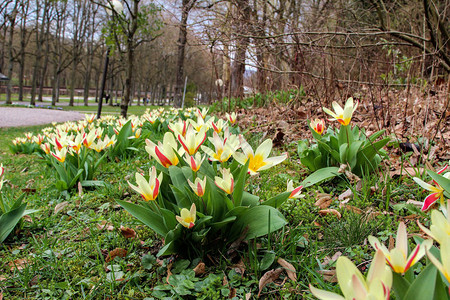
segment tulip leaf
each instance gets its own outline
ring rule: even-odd
[[[178,207],[185,208],[189,208],[192,203],[190,199],[188,198],[188,194],[185,192],[184,192],[175,186],[174,185],[170,185],[170,187],[172,190],[176,200],[177,204]]]
[[[450,300],[450,294],[448,291],[448,289],[444,283],[444,278],[441,273],[439,273],[441,276],[437,278],[436,282],[434,298],[432,299],[441,300]]]
[[[161,212],[164,223],[169,230],[171,230],[175,228],[178,223],[176,220],[175,214],[171,211],[164,208],[160,208],[160,212]]]
[[[435,292],[435,288],[437,275],[437,269],[433,264],[429,264],[425,269],[420,272],[420,273],[412,283],[403,298],[403,300],[431,299],[433,298]]]
[[[308,187],[320,182],[334,177],[340,175],[339,172],[338,174],[339,168],[337,167],[326,167],[328,168],[323,168],[316,171],[303,180],[301,184],[304,188]]]
[[[270,232],[276,231],[282,228],[287,222],[284,218],[282,214],[276,209],[270,206],[266,205],[260,205],[248,209],[241,215],[237,219],[234,223],[232,227],[231,231],[239,234],[243,232],[244,228],[248,227],[246,238],[250,239],[266,235]]]
[[[27,204],[23,203],[16,208],[11,210],[6,213],[2,214],[0,217],[0,243],[2,243],[8,236],[14,228],[16,225],[24,215],[25,209]]]
[[[288,199],[291,193],[292,192],[284,192],[282,193],[277,195],[263,202],[262,205],[266,205],[271,206],[275,208],[279,207],[282,204]]]
[[[145,207],[131,203],[121,200],[115,200],[120,205],[132,215],[136,218],[143,223],[148,226],[158,234],[164,237],[169,231],[165,224],[162,216]]]
[[[448,179],[445,177],[432,171],[428,170],[428,173],[436,182],[438,184],[444,189],[447,195],[447,197],[450,197],[450,179]]]
[[[259,204],[259,197],[248,192],[244,191],[242,195],[242,200],[241,204],[244,206],[251,206],[249,207],[255,206]]]
[[[395,272],[393,272],[393,281],[392,286],[397,299],[403,299],[403,296],[406,295],[407,292],[410,286],[410,284],[404,277],[399,274]]]
[[[176,253],[176,249],[174,241],[172,241],[164,245],[157,254],[157,257],[168,255],[170,255]]]
[[[251,161],[248,159],[245,165],[242,167],[238,177],[236,181],[235,182],[234,190],[232,195],[233,197],[235,207],[241,205],[242,197],[243,192],[247,175],[249,163]]]
[[[220,229],[227,224],[236,220],[236,216],[231,216],[226,218],[221,221],[210,224],[213,227],[217,230]]]
[[[102,187],[106,186],[106,183],[104,181],[94,180],[85,180],[80,182],[83,187]]]

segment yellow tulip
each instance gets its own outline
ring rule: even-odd
[[[324,112],[330,115],[341,124],[346,126],[350,123],[352,116],[358,105],[358,101],[354,106],[353,103],[353,98],[349,97],[351,98],[348,98],[344,107],[343,109],[338,103],[334,101],[332,104],[334,111],[335,112],[333,112],[325,107],[323,108]]]
[[[193,227],[194,227],[196,219],[196,207],[194,203],[193,203],[189,211],[185,208],[181,209],[180,214],[180,216],[176,216],[176,220],[182,225],[187,228],[190,229]]]

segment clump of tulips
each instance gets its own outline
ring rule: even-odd
[[[339,128],[335,128],[329,127],[325,130],[325,121],[318,119],[309,122],[309,127],[316,143],[310,144],[308,140],[299,141],[298,146],[298,152],[302,164],[309,168],[312,172],[329,167],[336,167],[329,169],[336,174],[339,166],[343,164],[348,165],[352,172],[359,176],[370,173],[378,167],[385,153],[382,148],[391,140],[387,137],[376,140],[384,134],[385,130],[381,130],[368,137],[363,129],[361,129],[357,126],[351,126],[351,120],[353,113],[357,110],[358,103],[354,104],[353,98],[349,98],[343,109],[338,103],[333,102],[334,112],[326,108],[323,108],[324,112],[332,116],[330,121],[335,120],[341,124]]]
[[[428,172],[433,179],[433,185],[427,183],[418,178],[413,178],[420,186],[434,192],[425,198],[422,210],[427,211],[433,203],[439,201],[441,211],[435,209],[431,210],[431,223],[429,228],[418,222],[419,228],[432,239],[424,240],[415,236],[416,245],[411,252],[408,245],[407,231],[405,223],[400,222],[397,231],[395,247],[391,251],[374,236],[369,236],[368,241],[376,251],[375,255],[365,280],[357,268],[345,257],[339,257],[336,268],[338,283],[344,296],[318,289],[310,285],[310,289],[313,295],[320,299],[326,300],[330,299],[376,299],[385,300],[390,299],[391,288],[397,299],[428,299],[433,300],[450,299],[450,200],[445,205],[445,199],[450,197],[450,172],[445,173],[449,166],[446,166],[438,172]],[[429,263],[424,263],[425,267],[416,275],[413,266],[426,256]],[[432,245],[436,243],[438,247]]]
[[[142,196],[142,201],[136,204],[120,200],[116,201],[134,216],[164,238],[164,246],[157,255],[167,255],[175,253],[191,258],[204,256],[212,251],[221,250],[230,243],[241,237],[249,239],[265,235],[281,228],[287,223],[277,207],[294,194],[299,194],[301,188],[290,190],[270,199],[262,199],[245,191],[246,179],[280,163],[287,158],[287,154],[273,157],[269,157],[272,147],[272,140],[265,140],[255,151],[241,135],[233,134],[237,131],[227,123],[236,123],[236,115],[230,115],[228,121],[207,116],[204,110],[198,111],[196,117],[171,121],[168,125],[169,130],[160,141],[147,139],[145,148],[156,165],[149,170],[148,176],[139,173],[135,174],[135,184],[129,182],[130,187]]]

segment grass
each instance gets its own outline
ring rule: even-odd
[[[265,287],[261,295],[266,299],[313,299],[308,290],[308,283],[330,290],[337,290],[336,286],[317,273],[318,269],[332,269],[334,262],[324,263],[338,251],[358,262],[370,260],[373,251],[366,241],[367,235],[382,231],[386,236],[395,232],[398,218],[409,213],[410,207],[400,206],[395,210],[390,205],[388,213],[384,214],[385,204],[381,190],[374,193],[369,192],[371,186],[379,180],[376,174],[365,177],[365,185],[351,204],[360,209],[379,213],[375,220],[369,220],[368,215],[358,215],[339,207],[337,196],[350,187],[349,183],[336,180],[323,185],[305,189],[303,199],[288,202],[280,209],[290,223],[283,230],[241,246],[237,251],[238,256],[231,258],[225,253],[213,259],[216,263],[207,266],[206,274],[195,277],[191,270],[198,262],[184,262],[173,256],[156,261],[155,253],[162,243],[151,230],[140,224],[115,203],[115,199],[126,199],[133,200],[139,197],[129,189],[126,180],[139,169],[147,170],[150,160],[143,147],[136,152],[136,156],[124,161],[106,163],[101,166],[96,179],[109,183],[106,187],[87,189],[67,197],[60,195],[52,186],[55,177],[51,170],[34,155],[14,155],[9,152],[8,145],[12,139],[27,132],[38,133],[44,126],[0,129],[0,161],[5,167],[8,181],[2,191],[4,197],[15,198],[25,191],[28,207],[40,210],[23,223],[21,227],[0,246],[0,291],[6,299],[146,299],[169,297],[173,299],[227,299],[230,294],[235,292],[238,300],[250,292],[255,297],[258,293],[258,281],[266,271],[280,267],[276,260],[281,257],[291,263],[297,271],[298,282],[288,281],[282,288],[270,283]],[[299,184],[307,172],[296,160],[291,159],[251,179],[247,189],[266,199],[286,189],[286,181],[290,179]],[[416,196],[418,189],[407,181],[397,183],[392,181],[391,203],[404,204],[406,194],[410,197]],[[330,207],[342,212],[341,220],[331,214],[321,216],[315,203],[317,190],[332,194],[334,199]],[[121,226],[135,229],[137,238],[125,238],[120,231]],[[295,157],[296,145],[292,144],[276,151],[286,151]],[[248,139],[254,148],[260,143],[261,135],[254,135]],[[169,266],[172,271],[170,285],[166,284]],[[124,255],[109,259],[114,250]],[[131,106],[129,112],[134,112],[145,107]],[[104,106],[105,111],[116,108]]]

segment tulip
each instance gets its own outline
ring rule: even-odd
[[[43,135],[39,134],[38,135],[33,137],[33,141],[38,145],[41,145],[43,141],[44,137]]]
[[[440,243],[440,249],[441,261],[438,260],[429,250],[428,248],[426,251],[427,255],[430,260],[442,274],[446,279],[448,283],[449,281],[450,283],[450,236],[447,235],[445,239]],[[448,290],[449,292],[449,296],[450,294],[450,286]]]
[[[92,147],[91,146],[91,145],[97,137],[96,131],[95,130],[91,130],[89,133],[89,134],[84,133],[84,135],[83,144],[88,148]]]
[[[432,185],[427,183],[416,177],[412,179],[423,188],[427,190],[432,192],[432,194],[428,195],[425,199],[422,206],[421,210],[424,211],[428,210],[431,206],[433,204],[438,200],[440,200],[441,207],[445,207],[444,200],[444,190],[440,185],[435,182],[434,181],[435,186]],[[447,170],[448,166],[447,164],[444,168],[437,172],[438,174],[442,174],[443,172]],[[450,179],[450,172],[448,172],[442,176],[446,177],[444,178]]]
[[[147,146],[145,148],[147,152],[163,166],[167,168],[172,165],[176,165],[180,162],[176,154],[176,150],[177,144],[171,132],[166,132],[163,139],[163,143],[159,142],[158,141],[158,145],[155,144],[147,138],[146,141]]]
[[[47,154],[49,154],[51,150],[50,148],[50,144],[48,143],[43,143],[45,144],[41,144],[40,146],[43,151]]]
[[[197,109],[197,116],[202,117],[200,118],[205,119],[207,113],[209,109],[205,107],[201,110],[198,108]]]
[[[301,194],[301,189],[302,191],[303,186],[299,186],[295,188],[293,186],[293,182],[292,180],[288,180],[287,183],[287,190],[285,190],[292,193],[289,195],[289,199],[295,199],[300,198],[305,196]]]
[[[374,249],[382,251],[385,257],[387,262],[395,273],[404,274],[408,269],[421,259],[425,254],[426,249],[429,249],[432,245],[432,240],[427,240],[420,244],[418,244],[408,257],[408,244],[406,228],[405,224],[402,222],[400,222],[398,227],[395,248],[390,251],[382,244],[380,243],[378,239],[370,235],[368,238],[369,242]]]
[[[57,149],[55,149],[55,152],[51,152],[51,155],[56,158],[59,162],[64,163],[67,154],[68,148],[63,148],[59,150]]]
[[[240,164],[245,165],[249,159],[250,160],[248,168],[249,175],[253,175],[258,174],[258,170],[259,171],[265,170],[282,162],[287,158],[287,153],[282,154],[284,155],[268,158],[268,157],[272,149],[272,140],[270,139],[265,140],[256,150],[254,153],[253,150],[246,140],[240,134],[239,138],[241,147],[244,153],[235,152],[234,157]]]
[[[219,134],[221,133],[223,129],[226,125],[226,123],[221,119],[220,119],[216,122],[212,121],[211,124],[215,132]]]
[[[84,136],[83,134],[79,134],[75,137],[74,141],[70,141],[69,144],[72,149],[78,154],[80,150],[82,145],[83,145]]]
[[[186,153],[184,160],[185,160],[192,170],[192,171],[196,172],[200,169],[201,165],[205,158],[201,154],[197,152],[195,155],[196,156],[191,156]]]
[[[229,137],[224,140],[214,131],[213,136],[209,138],[210,142],[214,145],[215,151],[205,146],[201,146],[201,148],[204,152],[210,156],[210,161],[218,161],[222,163],[227,161],[239,147],[239,143],[235,135]]]
[[[184,136],[180,134],[178,135],[178,139],[184,149],[189,155],[194,155],[206,139],[206,133],[203,129],[199,132],[195,132],[195,131],[191,125],[190,125],[185,135],[186,136]]]
[[[221,171],[223,176],[222,178],[217,176],[215,178],[215,183],[217,187],[218,187],[226,193],[231,195],[234,189],[234,180],[233,176],[230,171],[230,169],[222,169]]]
[[[92,123],[94,121],[95,117],[95,115],[93,114],[85,114],[86,121],[89,123]]]
[[[183,138],[186,134],[187,128],[187,122],[180,119],[175,123],[169,123],[168,128],[173,132],[176,137],[179,135],[183,136]]]
[[[431,237],[436,241],[441,244],[444,240],[450,236],[450,213],[449,215],[450,207],[450,200],[447,204],[447,217],[442,213],[437,210],[433,210],[431,213],[431,224],[430,229],[428,229],[418,222],[417,222],[421,230]]]
[[[311,128],[320,135],[322,135],[325,129],[325,124],[324,120],[320,119],[316,119],[310,122],[310,124]]]
[[[188,120],[190,123],[194,128],[197,132],[200,132],[203,128],[207,129],[205,130],[206,132],[209,128],[209,127],[199,115],[197,118],[197,122],[191,119]]]
[[[164,174],[160,173],[157,178],[156,173],[156,169],[154,165],[149,171],[150,176],[148,182],[141,173],[137,173],[135,174],[137,186],[134,185],[129,182],[128,183],[132,189],[139,193],[145,201],[155,200],[159,193],[159,188],[162,181],[163,175]]]
[[[196,219],[196,207],[194,203],[193,203],[189,211],[185,208],[181,209],[180,214],[180,216],[176,216],[176,220],[182,225],[187,228],[190,229],[193,227],[194,227]]]
[[[352,116],[358,105],[358,101],[354,106],[353,103],[353,98],[349,97],[351,98],[348,98],[344,107],[344,110],[337,102],[333,101],[332,105],[334,110],[334,112],[324,107],[323,109],[325,113],[329,114],[330,115],[341,124],[345,126],[349,124],[351,120]],[[332,120],[334,119],[330,119],[330,121]]]
[[[201,197],[203,196],[205,192],[206,182],[206,175],[203,180],[197,177],[193,184],[188,178],[188,183],[194,192],[197,196]]]
[[[1,165],[0,163],[0,190],[2,189],[3,183],[3,175],[5,170],[2,163]]]
[[[228,121],[232,124],[236,124],[235,123],[237,119],[237,116],[235,112],[234,112],[230,114],[226,113],[226,117]]]
[[[383,254],[380,250],[378,250],[370,266],[366,280],[356,266],[346,257],[342,256],[338,258],[336,270],[338,282],[344,297],[334,293],[318,289],[310,285],[310,289],[313,295],[322,300],[364,300],[368,299],[379,300],[388,300],[390,296],[390,289],[392,285],[392,272],[385,264]]]

